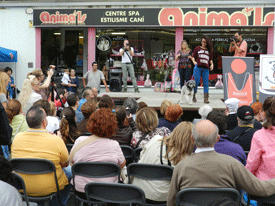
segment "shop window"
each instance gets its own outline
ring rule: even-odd
[[[54,29],[42,29],[41,56],[41,61],[42,68],[44,72],[47,70],[48,66],[52,64],[57,66],[58,75],[62,73],[65,68],[71,69],[75,69],[77,76],[83,76],[83,62],[84,34],[83,30],[76,30]]]

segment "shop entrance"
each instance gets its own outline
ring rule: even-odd
[[[83,29],[74,30],[72,29],[52,29],[46,28],[48,29],[42,29],[41,50],[41,67],[44,72],[47,70],[48,66],[52,64],[57,66],[57,68],[62,72],[66,68],[71,69],[75,69],[77,76],[83,76],[83,73],[87,71],[87,59],[85,58],[87,55],[87,44],[85,44],[87,37],[87,31]]]

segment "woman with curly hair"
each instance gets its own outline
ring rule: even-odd
[[[140,155],[141,157],[138,163],[152,164],[161,165],[169,165],[173,167],[177,165],[184,157],[193,153],[194,149],[194,144],[191,139],[191,135],[193,127],[193,124],[190,122],[183,122],[178,125],[170,135],[163,137],[159,135],[155,135],[143,148]],[[135,178],[134,177],[132,184],[133,184],[141,188],[145,192],[147,203],[165,203],[167,197],[170,184],[170,181],[151,181]]]
[[[3,72],[0,72],[0,103],[2,103],[3,107],[6,108],[7,104],[7,87],[9,83],[10,79],[10,78],[7,73]]]
[[[77,129],[76,123],[75,118],[76,120],[76,115],[74,110],[70,107],[68,107],[64,109],[61,114],[62,116],[62,118],[60,122],[60,130],[61,136],[65,143],[66,144],[74,144],[75,140],[79,137],[80,133]]]
[[[118,142],[110,139],[115,133],[117,128],[117,123],[115,114],[112,113],[110,109],[102,108],[93,113],[90,117],[87,123],[87,130],[94,135],[88,136],[81,136],[76,140],[71,152],[70,156],[70,160],[72,164],[79,162],[112,162],[118,164],[122,169],[125,165],[126,161],[123,154]],[[101,182],[118,183],[118,177],[100,178],[91,178],[79,176],[75,176],[75,186],[77,194],[81,197],[86,198],[84,191],[85,185],[90,182]]]
[[[27,123],[26,121],[26,117],[22,114],[21,103],[17,100],[13,99],[9,101],[7,105],[6,111],[10,125],[11,126],[13,130],[12,132],[12,136],[11,140],[12,142],[14,138],[17,133],[24,132],[29,128]]]
[[[175,127],[179,124],[178,120],[181,116],[183,113],[183,111],[179,104],[173,104],[169,106],[168,107],[166,111],[163,119],[159,119],[159,122],[158,127],[166,127],[171,131],[173,131]]]
[[[41,95],[37,93],[40,91],[39,83],[40,84],[37,78],[33,75],[29,75],[24,81],[22,89],[22,93],[21,91],[19,100],[22,106],[22,112],[26,114],[28,110],[33,104],[35,102],[41,99],[42,99]]]
[[[147,144],[154,136],[159,135],[163,137],[168,135],[172,132],[167,128],[165,127],[161,127],[157,128],[159,119],[158,120],[158,115],[156,111],[154,109],[147,107],[144,108],[137,112],[135,123],[136,121],[136,126],[138,130],[133,133],[133,137],[131,141],[131,147],[136,148],[140,147],[143,148],[143,146]]]

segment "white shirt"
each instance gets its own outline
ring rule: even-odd
[[[23,204],[21,196],[16,188],[5,182],[0,180],[0,205],[3,206],[23,206]]]
[[[42,96],[33,90],[30,96],[29,100],[25,106],[24,107],[23,109],[22,107],[22,112],[26,114],[29,109],[33,106],[34,102],[38,101],[38,100],[42,99]]]
[[[166,201],[167,196],[170,185],[170,181],[163,181],[153,180],[151,181],[137,178],[133,178],[132,184],[141,188],[145,192],[146,198],[151,200],[158,201]],[[161,141],[160,141],[163,137],[159,135],[155,135],[143,148],[141,152],[141,158],[138,163],[143,163],[161,165],[160,160],[160,155]],[[162,160],[164,165],[168,165],[168,160],[164,157],[166,154],[166,147],[164,143],[163,145],[162,156]],[[172,166],[174,167],[173,163],[171,162]]]
[[[129,51],[124,51],[123,55],[121,55],[122,58],[121,63],[131,63],[132,59],[132,56],[131,56]],[[133,47],[130,47],[131,51],[134,52],[134,51]],[[123,51],[123,48],[122,48],[118,51],[121,52]],[[128,54],[129,55],[126,54],[127,52]]]
[[[195,151],[195,153],[198,153],[210,151],[214,151],[214,147],[207,147],[203,148],[197,148]]]
[[[56,117],[50,116],[48,116],[46,117],[48,124],[46,128],[46,129],[48,132],[53,134],[55,130],[59,129],[60,124],[58,118]]]

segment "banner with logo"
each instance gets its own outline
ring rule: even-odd
[[[35,9],[33,14],[34,26],[47,27],[52,26],[66,26],[75,27],[79,26],[84,27],[86,26],[91,27],[113,27],[120,26],[129,27],[136,26],[149,27],[154,26],[158,27],[167,26],[171,27],[186,26],[231,26],[235,27],[254,26],[273,26],[275,17],[274,8],[252,7],[226,8],[210,8],[202,7],[200,8],[125,8],[111,9],[113,8],[105,9]]]
[[[275,56],[273,55],[260,55],[260,61],[259,80],[259,102],[261,102],[263,103],[266,98],[270,96],[275,96]]]
[[[246,105],[250,105],[256,101],[256,89],[255,85],[254,64],[254,57],[229,57],[223,56],[222,59],[224,86],[224,100],[231,98],[236,98],[240,100],[239,106]]]

